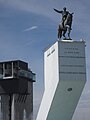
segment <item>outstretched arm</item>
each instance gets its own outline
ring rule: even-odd
[[[60,11],[56,9],[54,9],[55,12],[62,13],[64,11]]]

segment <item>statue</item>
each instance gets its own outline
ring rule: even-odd
[[[60,11],[56,9],[54,9],[56,13],[57,12],[62,14],[62,20],[60,24],[59,23],[58,32],[58,38],[60,39],[62,36],[63,34],[64,39],[67,39],[65,35],[68,30],[68,39],[70,39],[71,41],[70,34],[71,31],[73,29],[71,28],[72,24],[73,13],[69,13],[66,9],[66,6],[65,8],[64,6],[63,11]]]

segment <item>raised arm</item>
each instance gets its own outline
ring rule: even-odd
[[[53,10],[58,13],[62,13],[64,11],[60,11],[56,9]]]

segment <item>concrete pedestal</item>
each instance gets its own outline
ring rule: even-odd
[[[45,89],[43,97],[38,114],[36,120],[71,120],[76,107],[80,97],[86,81],[86,72],[85,53],[85,42],[83,41],[64,40],[63,40],[62,41],[58,41],[45,51],[44,56],[44,69],[45,85]]]

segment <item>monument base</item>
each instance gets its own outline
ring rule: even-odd
[[[37,119],[35,120],[71,120],[76,107],[80,97],[83,89],[86,82],[86,72],[85,53],[85,41],[64,40],[63,40],[60,40],[58,41],[45,51],[44,56],[44,67],[45,85],[45,89],[43,97],[38,114]]]

